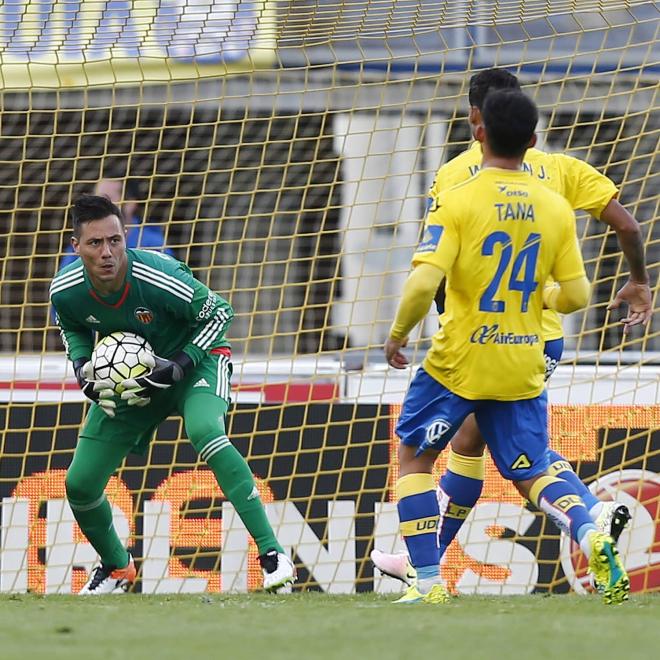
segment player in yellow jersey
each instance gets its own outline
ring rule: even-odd
[[[624,320],[624,332],[637,323],[647,324],[652,312],[651,296],[645,264],[643,239],[637,222],[616,199],[618,191],[613,183],[589,164],[563,154],[547,153],[532,147],[525,154],[523,167],[532,177],[563,196],[575,210],[585,210],[613,228],[630,268],[630,279],[617,295],[610,308],[618,307],[623,301],[629,305],[629,314]],[[484,442],[473,416],[469,416],[452,439],[447,471],[441,478],[438,493],[441,501],[442,515],[439,533],[441,557],[453,540],[481,494],[485,471]],[[602,502],[581,482],[568,461],[555,451],[548,449],[552,473],[574,484],[600,530],[609,533],[617,540],[630,517],[626,506],[613,502]],[[470,148],[439,168],[429,194],[429,208],[433,207],[440,193],[474,176],[480,169],[482,157],[481,142],[475,141]],[[473,131],[482,123],[481,109],[489,89],[519,89],[519,82],[514,75],[503,69],[487,69],[472,76],[469,89],[469,120]],[[552,310],[543,310],[543,337],[547,380],[555,369],[563,350],[563,331],[559,315]],[[405,554],[387,554],[375,548],[371,556],[376,567],[384,573],[410,584],[415,577]],[[444,283],[435,295],[439,313],[444,310]]]
[[[468,415],[474,414],[499,472],[578,543],[586,555],[605,602],[620,602],[628,598],[629,582],[612,538],[598,531],[572,483],[551,475],[547,449],[547,399],[544,387],[542,312],[544,306],[565,314],[587,305],[590,291],[576,237],[574,213],[566,200],[523,170],[522,163],[526,149],[534,146],[538,113],[532,101],[519,91],[494,91],[485,98],[481,125],[474,131],[483,148],[482,168],[473,178],[438,195],[427,217],[424,236],[413,258],[414,269],[409,277],[384,351],[389,365],[404,369],[409,362],[401,351],[412,328],[424,317],[442,280],[446,277],[447,305],[433,342],[406,395],[398,423],[400,476],[397,485],[398,507],[402,533],[418,580],[398,602],[444,602],[448,597],[439,577],[438,527],[441,512],[431,471],[436,458]],[[550,275],[558,285],[543,287]]]
[[[564,154],[546,152],[532,147],[525,154],[523,168],[542,183],[565,197],[574,210],[584,210],[611,227],[614,231],[630,269],[630,279],[618,293],[609,308],[614,309],[626,302],[629,306],[629,314],[623,320],[625,331],[638,324],[647,324],[652,314],[652,301],[648,275],[645,265],[643,237],[638,223],[617,200],[618,191],[613,182],[586,162]],[[439,193],[466,180],[479,171],[482,158],[481,145],[476,139],[470,148],[439,168],[429,193],[429,206]],[[475,74],[470,81],[469,100],[470,106],[469,119],[473,132],[481,122],[481,107],[489,90],[500,89],[519,89],[519,82],[514,75],[503,69],[488,69]],[[560,317],[550,309],[544,313],[544,337],[546,341],[564,337]],[[443,288],[438,291],[441,297]]]

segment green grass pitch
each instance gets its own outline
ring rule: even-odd
[[[611,659],[624,660],[656,658],[660,642],[660,594],[636,596],[622,606],[604,606],[597,597],[561,596],[461,597],[444,606],[419,605],[393,606],[388,597],[374,595],[334,596],[316,593],[301,593],[285,596],[263,594],[239,595],[146,596],[134,595],[87,598],[68,596],[0,595],[0,659],[5,660],[97,660],[204,660],[208,659],[249,660],[309,659],[376,660],[427,658],[440,660],[467,659],[554,660]]]

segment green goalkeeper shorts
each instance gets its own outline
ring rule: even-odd
[[[98,405],[92,404],[79,436],[104,442],[126,445],[129,452],[144,454],[159,424],[171,415],[178,414],[186,420],[186,416],[193,418],[212,416],[214,423],[224,425],[224,419],[230,403],[230,386],[232,367],[230,359],[223,355],[208,355],[185,379],[169,388],[152,394],[150,403],[143,407],[131,406],[117,397],[116,416],[112,418],[105,414]]]

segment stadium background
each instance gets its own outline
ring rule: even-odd
[[[658,217],[658,7],[650,2],[573,3],[385,1],[359,2],[113,2],[15,3],[0,7],[0,68],[3,89],[0,119],[0,427],[2,435],[0,591],[75,591],[94,558],[76,530],[62,495],[64,477],[84,408],[50,318],[47,291],[67,239],[66,208],[102,176],[128,177],[140,185],[144,217],[164,230],[168,245],[205,282],[228,298],[238,313],[230,333],[237,365],[231,435],[257,475],[269,512],[301,568],[301,587],[340,592],[398,587],[373,575],[367,559],[370,547],[396,548],[392,423],[410,374],[392,374],[383,369],[380,351],[423,220],[425,193],[438,166],[468,145],[466,84],[472,70],[491,65],[509,66],[541,106],[541,139],[547,148],[585,158],[621,186],[621,202],[641,221],[653,284],[660,259]],[[550,387],[553,441],[606,498],[616,491],[634,508],[633,525],[620,542],[637,591],[660,589],[659,336],[655,325],[623,342],[618,324],[604,309],[627,271],[612,232],[581,214],[578,229],[595,291],[590,309],[566,320],[568,353]],[[256,556],[233,513],[188,446],[177,419],[162,427],[147,457],[131,457],[108,489],[121,527],[143,563],[140,589],[153,592],[247,589],[257,584]],[[444,575],[459,591],[487,593],[582,590],[569,546],[495,475],[491,466],[483,499],[445,563]],[[431,314],[410,354],[418,362],[436,322]]]

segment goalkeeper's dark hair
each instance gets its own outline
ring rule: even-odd
[[[477,72],[470,78],[468,95],[469,105],[478,108],[481,112],[486,97],[490,91],[501,90],[505,89],[520,90],[520,85],[517,77],[505,69],[497,68],[491,68]]]
[[[73,228],[73,234],[77,239],[80,235],[80,227],[84,224],[93,221],[102,219],[115,214],[119,219],[123,227],[124,224],[124,218],[120,208],[111,201],[108,197],[96,195],[85,194],[78,197],[75,201],[71,209],[71,213]]]
[[[486,98],[481,112],[488,144],[494,155],[504,157],[519,157],[524,155],[535,132],[538,120],[538,111],[535,102],[520,91],[512,90],[497,90],[489,93]]]

